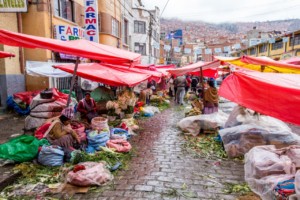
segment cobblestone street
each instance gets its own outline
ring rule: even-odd
[[[111,200],[116,199],[120,200],[125,199],[220,199],[235,199],[237,196],[224,194],[223,191],[226,183],[239,183],[244,181],[244,173],[243,164],[239,161],[229,161],[209,160],[202,158],[195,158],[191,155],[189,155],[182,150],[182,146],[184,140],[176,126],[177,122],[183,118],[183,111],[179,111],[177,107],[173,107],[149,119],[141,121],[140,125],[142,129],[141,133],[133,138],[131,141],[135,147],[138,155],[132,159],[128,169],[119,173],[115,180],[114,187],[101,193],[91,193],[83,195],[76,195],[74,199],[107,199]]]

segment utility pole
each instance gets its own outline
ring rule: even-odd
[[[151,44],[152,30],[152,23],[153,25],[152,19],[152,15],[149,11],[150,18],[149,27],[149,34],[148,32],[149,38],[149,64],[151,64],[151,60],[152,48]]]

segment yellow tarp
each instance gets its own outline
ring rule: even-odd
[[[277,61],[275,61],[269,58],[262,57],[258,57],[244,56],[240,58],[238,57],[225,57],[215,56],[215,58],[221,61],[229,63],[236,66],[252,70],[263,72],[279,73],[283,73],[300,74],[300,66],[298,65],[288,64]]]

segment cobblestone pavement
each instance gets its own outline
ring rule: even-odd
[[[114,187],[101,193],[90,193],[82,195],[76,195],[74,199],[99,199],[103,200],[107,199],[111,200],[115,199],[119,200],[136,199],[226,199],[236,199],[235,195],[227,195],[222,192],[226,183],[237,183],[244,182],[244,173],[243,164],[239,161],[228,161],[208,160],[194,157],[185,153],[181,147],[184,142],[184,140],[176,126],[177,122],[183,118],[183,112],[175,107],[139,123],[143,130],[140,134],[134,137],[131,141],[137,149],[137,156],[132,159],[129,168],[119,173],[115,180]]]

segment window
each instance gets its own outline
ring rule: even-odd
[[[134,21],[134,32],[137,33],[141,33],[145,34],[146,32],[146,23],[142,21]]]
[[[256,48],[251,48],[250,51],[250,55],[255,55],[256,53]]]
[[[283,48],[283,44],[282,40],[277,42],[276,42],[272,44],[272,50],[275,50]]]
[[[298,45],[300,44],[300,35],[295,35],[295,38],[291,37],[290,40],[289,46]]]
[[[128,44],[128,22],[125,18],[124,20],[123,27],[123,35],[122,33],[123,37],[123,43]]]
[[[262,53],[267,51],[267,46],[268,45],[264,44],[260,46],[259,47],[259,53]]]
[[[115,37],[119,37],[119,23],[116,19],[112,18],[112,35],[117,36]]]
[[[135,53],[139,53],[143,55],[146,55],[146,44],[144,43],[135,43],[135,48],[134,49]]]
[[[75,22],[74,3],[73,1],[69,0],[54,0],[54,14],[57,16],[61,17],[70,21]]]

